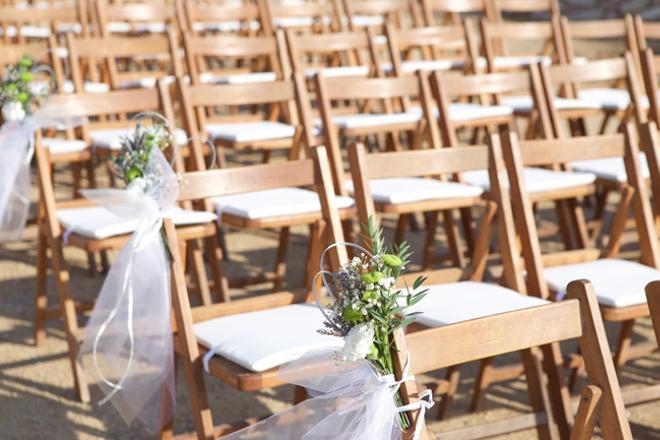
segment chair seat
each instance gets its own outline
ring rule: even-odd
[[[380,203],[394,204],[409,203],[421,201],[440,199],[447,199],[477,197],[484,193],[482,188],[453,182],[442,182],[436,179],[411,177],[409,178],[391,178],[370,180],[369,182],[373,200]],[[354,190],[352,182],[347,182],[347,188],[351,194]]]
[[[615,182],[622,183],[627,181],[627,175],[624,160],[619,157],[614,157],[610,158],[605,158],[590,160],[573,162],[570,164],[573,169],[577,171],[593,173],[599,178],[605,180]],[[645,180],[650,178],[650,172],[646,157],[643,153],[639,154],[642,176]]]
[[[111,33],[127,33],[131,32],[144,33],[164,33],[167,29],[166,23],[162,22],[147,22],[141,23],[119,22],[111,22],[107,24],[107,31]]]
[[[44,146],[49,149],[50,153],[55,155],[60,154],[66,154],[75,153],[83,151],[87,148],[87,144],[83,140],[75,139],[70,139],[54,138],[46,137],[41,139]]]
[[[353,25],[359,27],[364,27],[379,26],[384,24],[384,17],[381,15],[367,15],[355,14],[352,18]]]
[[[102,239],[131,233],[137,228],[138,220],[122,218],[102,206],[89,206],[87,207],[60,209],[57,213],[58,220],[70,232],[92,239]],[[175,208],[165,212],[164,217],[171,217],[176,226],[203,224],[214,221],[216,217],[213,212],[184,210],[180,208]]]
[[[455,59],[445,59],[441,60],[413,60],[403,61],[401,64],[401,68],[404,73],[413,73],[420,70],[423,71],[431,71],[440,70],[442,71],[460,68],[464,66],[464,61]],[[393,71],[393,65],[390,63],[381,63],[381,69],[383,72],[388,73]]]
[[[489,106],[472,103],[451,103],[449,106],[449,112],[451,120],[458,121],[468,121],[482,119],[486,118],[503,117],[511,116],[513,113],[513,109],[507,106],[501,105],[491,105]]]
[[[532,64],[536,64],[541,62],[545,65],[548,66],[552,64],[552,58],[548,56],[528,55],[524,55],[520,56],[500,56],[494,57],[493,62],[495,68],[507,69],[527,66]],[[477,59],[477,66],[483,68],[487,67],[487,60],[484,56]]]
[[[241,74],[223,75],[217,75],[209,72],[205,72],[199,75],[201,83],[212,84],[253,84],[258,83],[273,82],[277,80],[277,74],[274,72],[258,72]]]
[[[314,213],[322,211],[318,195],[315,191],[293,187],[291,188],[281,188],[224,196],[216,197],[211,200],[219,216],[225,213],[248,219],[258,219]],[[354,205],[354,201],[351,197],[338,196],[335,201],[339,209],[350,207]]]
[[[272,140],[292,138],[295,134],[296,128],[291,125],[278,122],[266,121],[253,121],[251,122],[221,123],[209,123],[205,127],[212,139],[220,139],[233,142],[250,142]]]
[[[158,79],[155,77],[145,77],[141,78],[124,80],[119,81],[119,88],[124,89],[147,88],[153,88],[156,86]]]
[[[109,84],[98,82],[92,82],[86,81],[83,86],[86,93],[105,93],[111,90]],[[62,89],[63,93],[70,94],[75,92],[75,88],[74,83],[70,80],[66,80],[63,85]]]
[[[404,112],[387,114],[362,114],[340,115],[333,116],[333,121],[336,126],[341,129],[353,129],[377,127],[392,125],[418,123],[421,119],[421,111]]]
[[[627,109],[631,102],[630,96],[627,90],[623,89],[609,88],[591,88],[579,90],[578,95],[579,98],[595,101],[599,103],[601,108],[605,110],[616,111],[622,111]],[[646,109],[649,105],[647,96],[642,96],[642,104]]]
[[[337,77],[364,77],[368,75],[370,71],[369,66],[341,66],[337,67],[317,68],[305,68],[304,73],[305,77],[310,78],[314,77],[318,72],[324,77],[330,78]]]
[[[418,323],[430,327],[438,327],[487,316],[549,304],[548,301],[535,297],[523,295],[510,289],[494,284],[470,281],[460,282],[426,286],[429,290],[426,296],[418,303],[411,307],[410,312],[423,312],[415,318]]]
[[[557,97],[554,100],[554,104],[557,110],[569,110],[592,109],[599,109],[601,104],[597,101],[584,99],[565,98]],[[501,98],[500,103],[503,105],[513,108],[514,111],[520,113],[526,113],[531,112],[534,107],[533,97],[526,95],[517,95],[515,96],[505,96]]]
[[[254,372],[261,372],[296,360],[309,351],[325,349],[340,349],[343,345],[343,339],[339,337],[319,334],[318,330],[323,328],[323,315],[314,304],[295,304],[287,306],[212,319],[194,325],[194,331],[198,342],[211,350],[216,354]]]
[[[552,267],[544,269],[544,277],[550,288],[561,295],[565,294],[567,286],[571,281],[581,279],[589,280],[593,285],[599,303],[606,306],[615,307],[626,307],[646,303],[645,288],[648,283],[660,279],[660,271],[639,263],[616,259],[600,259],[595,261]]]
[[[211,31],[212,32],[238,32],[247,28],[254,30],[259,30],[261,26],[259,22],[255,20],[251,20],[246,27],[247,24],[238,20],[227,20],[229,21],[209,22],[196,22],[192,23],[192,29],[197,32]]]
[[[595,182],[596,176],[591,173],[546,170],[542,168],[524,168],[524,175],[526,188],[529,193],[537,193],[572,188],[591,184]],[[484,170],[470,171],[462,173],[465,183],[483,188],[485,190],[489,190],[490,186],[488,172]]]
[[[119,150],[121,147],[121,140],[126,137],[131,136],[134,132],[134,128],[109,128],[107,129],[102,129],[92,130],[90,133],[90,137],[91,143],[94,147],[112,150]],[[185,144],[188,138],[186,132],[182,129],[177,128],[175,131],[176,142],[181,145]]]

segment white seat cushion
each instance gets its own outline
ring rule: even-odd
[[[107,31],[111,33],[145,32],[150,33],[163,33],[167,30],[167,25],[163,22],[145,22],[141,23],[119,22],[111,22],[107,24]]]
[[[101,239],[131,233],[135,230],[138,223],[138,219],[125,219],[100,206],[92,206],[88,207],[63,209],[58,210],[57,217],[61,224],[71,232],[90,238]],[[179,226],[184,225],[202,224],[214,221],[217,217],[214,213],[203,211],[193,211],[175,208],[166,212],[165,217],[171,217],[175,224]]]
[[[466,121],[487,118],[512,116],[514,110],[510,107],[502,105],[494,105],[488,106],[472,103],[451,103],[449,106],[449,110],[450,118],[455,121]]]
[[[548,170],[540,168],[524,168],[524,175],[526,188],[529,193],[535,193],[556,190],[578,187],[584,185],[588,185],[592,183],[596,180],[596,175],[589,173],[569,172]],[[487,170],[481,170],[477,171],[470,171],[462,173],[464,181],[470,185],[478,186],[486,190],[490,188],[489,176]]]
[[[86,93],[105,93],[110,91],[110,87],[107,83],[91,82],[86,81],[83,86]],[[75,87],[72,81],[66,80],[63,85],[63,93],[71,94],[75,92]]]
[[[155,77],[146,77],[142,78],[132,79],[127,80],[123,80],[119,82],[119,87],[122,89],[147,88],[153,88],[156,86],[158,79]]]
[[[222,123],[210,123],[205,126],[212,139],[221,139],[234,142],[249,142],[292,138],[296,130],[294,126],[278,122],[264,121],[256,121],[252,122]]]
[[[200,74],[200,80],[202,83],[213,84],[251,84],[269,82],[273,82],[277,80],[277,74],[274,72],[258,72],[241,74],[223,75],[215,75],[209,72]]]
[[[82,140],[75,139],[71,139],[53,138],[46,137],[41,139],[44,147],[48,148],[52,155],[63,154],[81,152],[87,148],[87,144]]]
[[[568,285],[572,280],[586,279],[592,283],[599,303],[603,305],[614,307],[624,307],[646,303],[645,286],[652,281],[660,280],[660,271],[638,263],[616,259],[601,259],[590,262],[551,267],[544,270],[544,277],[550,288],[561,295],[565,294]]]
[[[110,128],[106,129],[91,130],[90,137],[92,145],[97,148],[103,148],[113,150],[119,150],[121,147],[121,140],[126,137],[130,136],[136,131],[132,128]],[[177,128],[174,132],[176,138],[176,142],[181,145],[185,144],[188,138],[186,133],[184,130]]]
[[[548,301],[535,297],[523,295],[510,289],[493,284],[478,282],[468,281],[426,286],[429,290],[427,294],[421,301],[410,308],[410,312],[423,312],[415,318],[418,323],[431,327],[443,326],[469,320],[517,310],[529,308],[548,304]]]
[[[342,66],[338,67],[316,68],[306,68],[304,71],[304,75],[308,78],[314,77],[318,72],[324,77],[332,78],[333,77],[350,77],[355,76],[360,77],[364,77],[368,75],[370,70],[369,66]]]
[[[211,200],[218,214],[226,213],[249,219],[259,219],[292,215],[296,215],[320,212],[321,207],[317,192],[310,190],[292,187],[293,188],[281,188],[224,196],[216,197]],[[341,209],[353,206],[354,202],[352,198],[339,196],[336,200],[337,207]]]
[[[413,60],[403,61],[401,65],[402,71],[405,73],[413,73],[419,70],[423,71],[446,70],[456,69],[463,67],[465,63],[461,60],[445,59],[441,60]],[[393,71],[393,66],[390,62],[380,64],[382,72],[388,73]]]
[[[379,26],[384,23],[384,17],[380,15],[356,15],[358,14],[352,16],[352,21],[355,26],[362,27]]]
[[[341,129],[347,129],[364,128],[413,123],[420,121],[421,117],[421,112],[417,111],[386,114],[361,114],[341,115],[333,116],[333,121],[336,126]]]
[[[617,157],[611,157],[591,160],[572,162],[571,167],[577,171],[587,172],[595,174],[598,178],[609,181],[618,182],[623,182],[627,181],[627,175],[623,158]],[[643,153],[639,154],[642,176],[645,180],[650,178],[650,172],[646,157]]]
[[[396,204],[438,199],[447,199],[471,197],[479,197],[483,192],[483,188],[452,182],[444,182],[434,179],[408,177],[410,178],[391,178],[370,180],[369,183],[373,199],[377,202],[382,203]],[[354,190],[352,182],[347,182],[347,188],[351,194]]]
[[[548,56],[523,55],[521,56],[500,56],[494,57],[493,62],[495,68],[509,69],[526,66],[539,63],[540,62],[547,66],[552,65],[552,58]],[[487,60],[484,56],[477,59],[477,66],[483,68],[487,66]]]
[[[310,351],[324,349],[339,349],[343,347],[343,339],[339,337],[319,334],[318,330],[323,328],[323,315],[314,304],[295,304],[277,308],[240,314],[213,319],[195,324],[194,329],[197,341],[218,355],[252,371],[261,372],[294,361]]]
[[[579,90],[578,95],[579,98],[594,101],[600,103],[601,108],[608,110],[619,110],[621,111],[627,109],[631,102],[630,96],[627,90],[623,89],[609,88],[590,88]],[[642,96],[642,105],[647,108],[649,104],[647,96]]]
[[[557,110],[568,110],[591,109],[600,109],[600,103],[596,101],[584,99],[577,99],[556,97],[554,100],[554,104]],[[503,105],[513,108],[515,112],[529,112],[533,109],[534,105],[532,97],[523,95],[518,95],[514,96],[506,96],[502,97],[500,103]]]

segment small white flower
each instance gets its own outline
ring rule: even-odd
[[[26,117],[26,113],[21,103],[17,101],[10,101],[5,103],[2,107],[2,115],[4,120],[8,122],[11,121],[21,121]]]
[[[357,361],[365,358],[370,352],[370,348],[373,343],[374,337],[374,331],[373,326],[369,323],[362,323],[352,328],[344,338],[344,346],[341,351],[340,354],[341,359],[345,361]]]
[[[144,178],[138,177],[133,180],[127,185],[126,190],[137,193],[144,193],[146,189],[146,181]]]

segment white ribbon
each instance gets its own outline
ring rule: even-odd
[[[175,205],[178,194],[178,180],[161,151],[153,150],[144,179],[137,179],[124,190],[115,189],[83,190],[83,195],[121,218],[137,220],[137,226],[132,236],[116,257],[107,276],[85,329],[84,340],[78,359],[89,376],[97,381],[105,396],[99,403],[111,402],[128,425],[136,419],[140,420],[148,431],[155,432],[172,417],[174,401],[174,363],[171,322],[171,284],[168,253],[161,237],[163,211]]]
[[[49,127],[79,127],[83,122],[81,118],[69,118],[58,116],[73,109],[56,108],[47,103],[33,114],[19,121],[13,121],[5,122],[0,129],[0,242],[8,242],[21,240],[26,222],[31,198],[31,182],[30,163],[34,150],[34,133],[38,130]]]

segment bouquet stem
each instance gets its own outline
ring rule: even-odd
[[[378,350],[378,357],[375,361],[382,372],[387,375],[394,375],[394,369],[392,355],[392,349],[390,341],[390,336],[385,329],[378,338],[380,343],[376,343]],[[401,428],[404,430],[410,428],[411,424],[410,419],[407,413],[402,412],[397,414]],[[401,396],[401,392],[397,391],[394,396],[394,399],[397,407],[403,406],[403,400]]]

